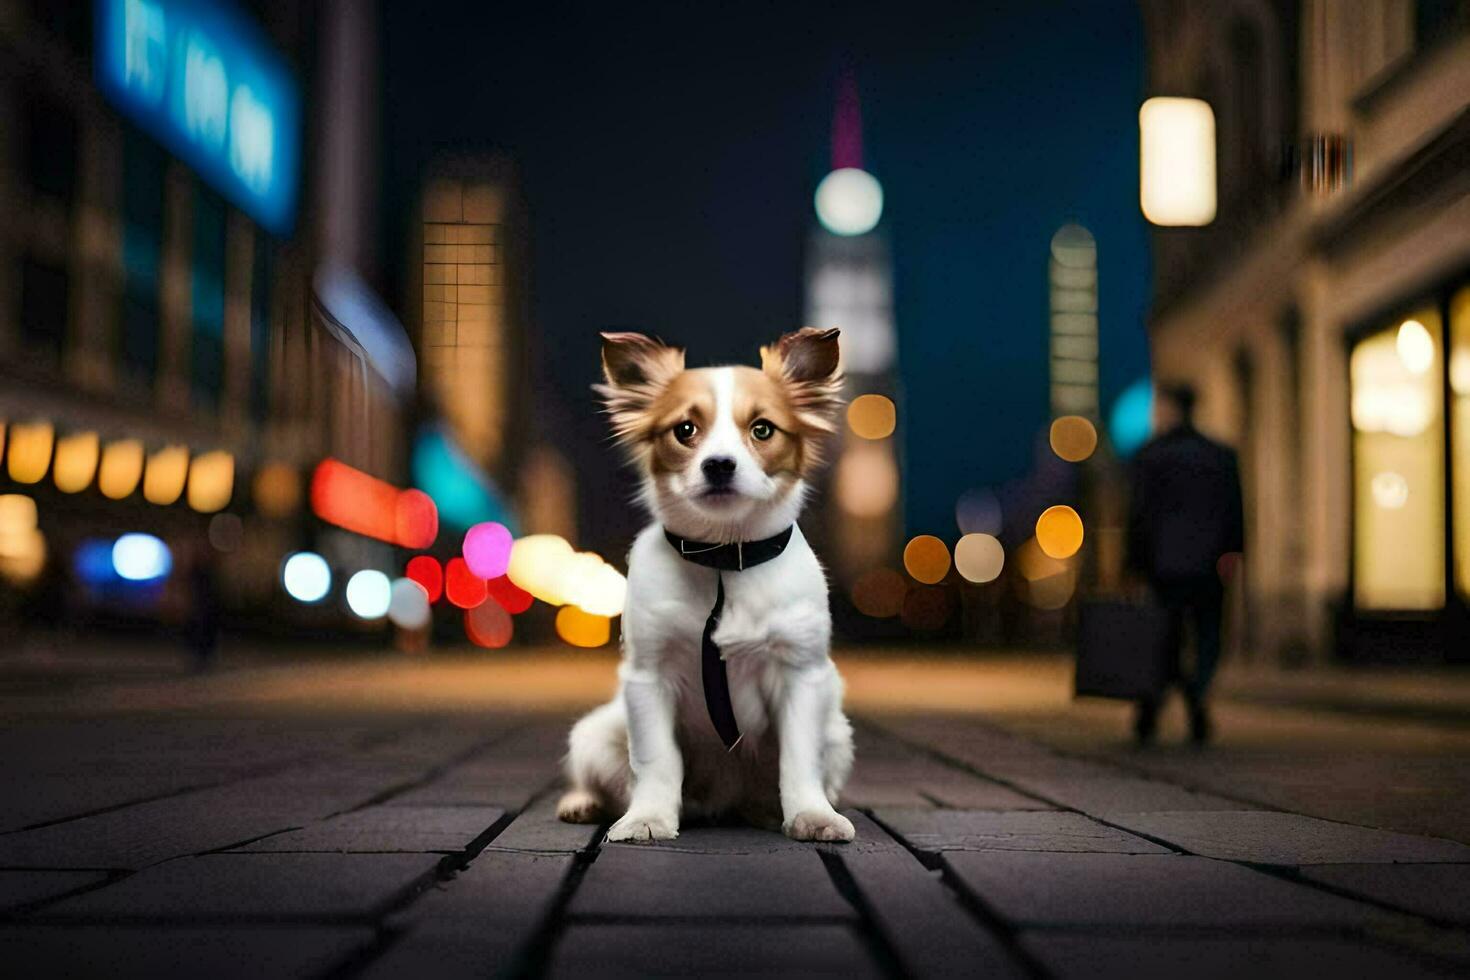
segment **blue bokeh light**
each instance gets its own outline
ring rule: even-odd
[[[1131,383],[1114,402],[1109,419],[1109,433],[1114,450],[1119,457],[1125,458],[1134,454],[1148,439],[1151,433],[1153,392],[1152,382],[1147,376]]]

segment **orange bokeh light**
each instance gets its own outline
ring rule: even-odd
[[[525,612],[533,603],[533,596],[528,592],[518,587],[505,575],[487,581],[487,588],[490,598],[497,602],[509,613],[516,614]]]
[[[1083,542],[1084,532],[1082,520],[1074,509],[1066,505],[1056,505],[1046,509],[1037,520],[1035,534],[1036,543],[1046,555],[1059,560],[1069,558],[1079,550]]]
[[[565,642],[578,647],[593,648],[605,645],[611,637],[611,618],[588,613],[575,606],[567,605],[558,610],[555,622],[556,631]]]
[[[901,612],[908,585],[901,574],[889,568],[875,568],[863,573],[855,582],[852,589],[853,603],[862,614],[875,618],[892,618]]]
[[[903,558],[905,568],[914,579],[925,584],[933,584],[941,582],[950,569],[950,554],[948,548],[941,539],[932,535],[918,535],[909,541],[904,551]]]

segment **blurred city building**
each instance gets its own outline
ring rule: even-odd
[[[892,264],[887,237],[878,223],[882,213],[881,185],[863,169],[861,116],[855,80],[849,72],[839,82],[832,134],[832,168],[815,193],[818,225],[811,230],[807,248],[805,324],[840,329],[841,366],[846,380],[847,414],[833,440],[831,466],[824,472],[818,503],[804,522],[820,544],[831,575],[839,611],[856,607],[866,615],[896,616],[904,585],[896,570],[902,531],[902,502],[897,405],[901,402],[892,288]]]
[[[1290,661],[1335,656],[1357,659],[1465,658],[1470,652],[1466,607],[1470,594],[1470,31],[1470,10],[1459,0],[1223,0],[1199,5],[1143,0],[1149,51],[1149,95],[1203,98],[1213,108],[1218,132],[1218,212],[1211,225],[1155,229],[1156,300],[1151,328],[1156,381],[1191,381],[1201,393],[1200,427],[1239,448],[1248,507],[1247,576],[1240,622],[1242,648]]]
[[[0,494],[33,500],[36,535],[28,539],[47,556],[30,570],[77,586],[54,591],[68,602],[151,623],[178,613],[177,575],[147,595],[106,590],[107,561],[89,561],[98,545],[140,531],[164,543],[164,558],[188,564],[195,553],[231,552],[221,566],[223,602],[253,612],[255,625],[342,614],[339,606],[312,611],[285,601],[277,580],[284,555],[313,541],[303,486],[315,463],[326,455],[390,480],[403,474],[402,400],[363,341],[333,313],[333,298],[314,291],[313,274],[329,264],[358,285],[375,271],[378,138],[375,5],[349,1],[255,3],[242,10],[226,0],[104,0],[98,3],[0,2],[0,277],[0,421],[5,439]],[[112,572],[158,570],[147,562],[127,566],[114,550]]]

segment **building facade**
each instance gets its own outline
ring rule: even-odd
[[[1247,563],[1240,631],[1243,651],[1288,662],[1334,658],[1381,660],[1464,659],[1470,650],[1465,603],[1470,599],[1470,38],[1467,5],[1454,0],[1230,0],[1190,5],[1143,0],[1149,48],[1149,95],[1192,96],[1211,103],[1217,126],[1218,216],[1204,228],[1160,228],[1155,231],[1156,301],[1151,326],[1155,381],[1189,381],[1200,391],[1200,428],[1239,448],[1248,509]]]
[[[225,599],[238,607],[274,595],[282,555],[308,541],[302,485],[317,461],[327,455],[389,479],[402,475],[400,404],[352,348],[323,328],[312,295],[312,273],[325,260],[362,268],[372,263],[376,107],[371,88],[375,26],[371,3],[180,4],[157,0],[57,4],[32,0],[0,0],[0,242],[0,417],[6,437],[0,493],[32,498],[50,563],[69,567],[80,543],[136,530],[156,535],[185,556],[214,540],[235,553],[223,566]]]

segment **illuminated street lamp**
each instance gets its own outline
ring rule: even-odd
[[[814,200],[817,217],[824,228],[835,235],[849,237],[864,235],[874,229],[882,216],[884,199],[881,184],[862,167],[861,117],[855,81],[850,73],[842,77],[833,125],[833,170],[825,176],[816,189]]]
[[[1201,226],[1210,224],[1216,216],[1216,139],[1214,114],[1209,104],[1197,98],[1155,97],[1145,101],[1139,112],[1140,140],[1140,203],[1145,218],[1153,224],[1163,226]]]

